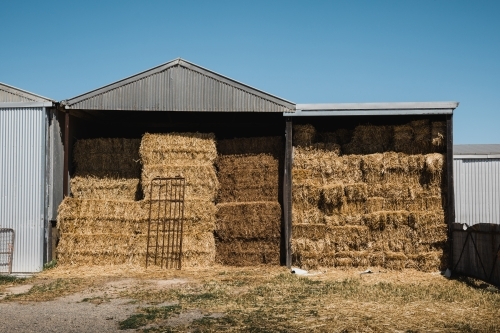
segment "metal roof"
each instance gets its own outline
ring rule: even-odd
[[[47,106],[51,106],[56,102],[50,99],[6,84],[0,82],[0,107],[32,107]]]
[[[67,109],[94,110],[120,110],[143,111],[211,111],[228,112],[241,111],[264,112],[293,112],[296,104],[264,92],[189,62],[181,59],[177,59],[89,92],[61,102]]]
[[[458,102],[390,102],[386,103],[347,103],[325,104],[296,104],[296,113],[284,115],[288,116],[350,116],[373,115],[415,115],[438,114],[452,114],[454,109],[458,106]]]
[[[465,159],[484,159],[493,158],[497,159],[500,158],[500,144],[464,144],[460,145],[454,145],[453,150],[454,158]]]

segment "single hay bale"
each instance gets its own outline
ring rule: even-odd
[[[368,226],[372,230],[383,230],[391,225],[397,225],[395,226],[404,225],[408,225],[409,221],[409,217],[410,213],[407,211],[381,211],[368,214],[365,214],[363,219],[364,225]]]
[[[217,143],[217,149],[219,154],[224,155],[258,155],[263,154],[270,155],[278,159],[282,157],[284,150],[283,138],[278,136],[279,137],[261,137],[239,138],[220,140]]]
[[[417,232],[412,228],[406,225],[389,225],[383,230],[371,230],[369,235],[368,244],[369,251],[388,251],[410,253],[414,253],[420,245],[418,242]]]
[[[205,161],[211,164],[217,156],[217,152],[215,140],[215,135],[212,133],[199,133],[147,133],[143,135],[140,145],[140,154],[143,164],[177,164],[177,160],[201,161]],[[194,164],[192,161],[188,164]]]
[[[157,177],[175,177],[179,176],[186,178],[185,194],[185,198],[205,200],[214,200],[218,190],[219,184],[215,169],[215,167],[211,165],[168,165],[158,164],[156,165],[144,165],[142,173],[141,182],[143,188],[144,196],[146,200],[151,198],[151,181]],[[159,194],[159,187],[155,185],[153,196],[154,199],[159,197],[164,200],[165,194],[163,191]]]
[[[426,272],[441,271],[447,268],[447,253],[441,249],[436,251],[423,252],[421,253],[412,255],[408,255],[411,263],[407,266]]]
[[[418,211],[416,212],[411,212],[409,216],[409,225],[415,229],[425,228],[433,226],[447,226],[444,211]]]
[[[305,147],[314,150],[332,152],[338,155],[342,154],[341,153],[341,146],[338,144],[334,143],[329,143],[319,142],[309,145],[311,146]]]
[[[313,241],[326,240],[336,245],[335,250],[348,249],[361,249],[367,245],[369,231],[367,227],[358,225],[331,226],[323,224],[298,224],[293,226],[292,231],[293,238],[305,238]]]
[[[324,185],[334,183],[343,183],[345,184],[363,182],[363,175],[360,168],[361,162],[361,155],[349,155],[339,156],[333,152],[314,150],[309,150],[302,148],[294,148],[294,156],[292,170],[292,178],[294,182],[301,183],[315,183],[318,185]]]
[[[275,265],[280,265],[280,241],[278,237],[277,239],[261,240],[233,240],[229,242],[218,241],[216,245],[216,257],[215,261],[223,265],[238,266],[252,266],[264,264]]]
[[[293,140],[292,138],[293,144],[294,146],[303,147],[305,147],[314,143],[316,139],[316,131],[315,127],[309,124],[305,124],[307,125],[293,125],[293,131],[292,129],[293,136]]]
[[[322,188],[321,188],[314,184],[302,184],[294,182],[292,185],[292,202],[295,207],[309,208],[318,207],[320,200],[322,192]]]
[[[386,199],[382,197],[368,197],[366,201],[366,209],[367,213],[373,213],[378,211],[389,210],[385,208],[385,201]]]
[[[325,223],[324,218],[324,214],[317,207],[305,208],[299,205],[293,204],[292,209],[292,225],[301,224],[314,224]]]
[[[71,192],[74,198],[89,199],[99,199],[104,200],[108,199],[117,200],[127,200],[132,201],[138,199],[140,191],[140,179],[133,179],[121,178],[117,179],[108,177],[100,178],[90,176],[84,177],[76,176],[71,179]]]
[[[431,143],[431,129],[430,124],[428,119],[424,119],[422,120],[418,120],[410,122],[410,126],[412,127],[414,135],[413,143],[414,147],[413,153],[425,153],[430,151]]]
[[[340,206],[343,202],[344,196],[344,188],[343,184],[328,184],[330,185],[326,185],[321,188],[321,196],[325,205],[336,207]],[[351,185],[345,185],[347,186],[345,187],[349,186]]]
[[[220,156],[217,162],[220,189],[218,197],[218,202],[253,201],[277,201],[279,190],[279,161],[275,157],[265,154],[258,155],[226,155]]]
[[[388,152],[386,153],[364,155],[362,158],[361,169],[363,173],[363,177],[364,181],[370,184],[384,182],[419,183],[420,175],[425,166],[425,155],[409,155],[401,153]]]
[[[62,265],[85,266],[95,265],[102,266],[115,265],[130,264],[145,267],[145,263],[146,259],[145,255],[124,254],[108,253],[78,253],[70,252],[68,253],[58,253],[57,256],[58,264]]]
[[[280,204],[277,202],[243,202],[241,203],[222,203],[217,205],[217,224],[215,232],[217,237],[221,240],[228,241],[236,238],[243,239],[275,239],[280,237],[281,233],[281,221],[282,213]]]
[[[342,146],[349,143],[351,141],[352,137],[353,131],[348,129],[338,129],[333,132],[319,132],[318,136],[321,142],[328,143],[338,144],[338,145]]]
[[[141,202],[131,201],[120,201],[98,200],[88,200],[66,197],[60,205],[58,209],[58,223],[62,220],[68,220],[80,218],[84,218],[96,220],[111,220],[115,221],[120,219],[139,222],[148,219],[148,212],[144,210]]]
[[[360,125],[355,128],[351,142],[343,146],[342,149],[346,154],[366,154],[381,153],[387,151],[392,150],[392,137],[393,135],[391,126],[376,126],[368,124],[366,125]]]
[[[102,177],[131,178],[139,178],[140,174],[141,166],[139,162],[139,151],[140,139],[110,138],[98,138],[96,139],[84,139],[78,140],[75,144],[73,154],[77,174],[83,177],[87,176]]]
[[[367,184],[365,183],[355,183],[353,184],[346,184],[344,188],[346,200],[349,202],[363,202],[367,200]]]
[[[404,125],[394,126],[394,147],[395,151],[410,154],[414,153],[414,137],[413,130],[412,126],[406,124]]]
[[[442,150],[446,145],[446,122],[432,122],[431,125],[431,141],[434,151],[438,152]]]

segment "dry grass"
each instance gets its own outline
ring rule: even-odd
[[[302,277],[291,274],[283,267],[268,267],[234,268],[215,265],[209,269],[161,270],[154,267],[146,270],[124,265],[101,267],[59,267],[40,274],[36,279],[38,286],[37,290],[5,301],[17,301],[21,299],[36,301],[51,299],[56,295],[72,293],[84,286],[98,286],[112,280],[136,278],[138,282],[134,288],[128,288],[117,296],[149,304],[148,313],[156,310],[160,311],[162,303],[177,304],[170,318],[192,311],[201,311],[204,317],[172,327],[173,321],[152,318],[144,322],[150,330],[162,331],[241,332],[452,332],[500,332],[500,292],[472,279],[462,278],[454,280],[448,280],[438,274],[422,273],[411,269],[398,272],[372,268],[373,274],[360,275],[360,270],[339,270],[317,271],[311,276]],[[187,280],[187,283],[177,285],[173,288],[156,288],[151,285],[154,281],[174,278]],[[139,325],[143,330],[147,327]]]

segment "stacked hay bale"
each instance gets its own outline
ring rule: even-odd
[[[319,133],[317,141],[303,139],[312,130],[303,126],[294,127],[294,137],[302,138],[298,145],[295,141],[292,175],[293,179],[292,246],[294,263],[309,268],[321,266],[336,267],[355,267],[380,266],[393,269],[414,268],[426,271],[439,269],[446,260],[447,227],[445,221],[443,202],[443,189],[444,155],[438,152],[443,148],[443,125],[418,120],[401,126],[383,126],[361,125],[355,128],[349,141],[345,137],[347,130],[340,130],[330,133]],[[299,133],[305,128],[307,133]]]
[[[219,263],[227,265],[244,266],[263,264],[280,264],[280,236],[282,211],[279,202],[279,166],[282,149],[282,140],[278,137],[260,137],[258,138],[245,138],[222,140],[218,142],[219,157],[217,163],[220,186],[217,208],[216,239],[216,259]]]
[[[74,148],[74,157],[76,168],[75,173],[71,180],[71,190],[73,198],[67,197],[59,207],[58,220],[58,228],[60,237],[57,252],[58,261],[62,264],[113,264],[129,262],[139,262],[144,251],[138,237],[143,229],[147,216],[139,202],[134,201],[140,196],[139,185],[140,168],[139,159],[139,139],[98,139],[78,140]]]
[[[151,181],[157,177],[184,177],[186,181],[184,204],[183,250],[182,267],[209,266],[214,263],[215,255],[215,242],[213,232],[215,225],[215,214],[216,210],[214,202],[219,186],[214,164],[217,154],[214,133],[183,133],[151,134],[147,133],[143,136],[140,148],[140,154],[143,166],[141,180],[144,196],[144,205],[149,211],[150,199],[158,199],[159,193],[151,188]]]

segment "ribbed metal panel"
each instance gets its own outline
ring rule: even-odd
[[[478,223],[487,223],[500,224],[500,159],[454,159],[455,199],[456,221],[462,223],[466,223],[470,225]]]
[[[294,104],[257,90],[184,61],[180,60],[137,75],[81,96],[68,100],[66,104],[70,109],[103,110],[185,111],[236,112],[240,111],[263,112],[287,112],[294,111]]]
[[[16,235],[13,265],[13,272],[33,272],[40,271],[43,266],[44,220],[45,126],[45,110],[41,108],[22,108],[0,109],[0,227],[14,228]]]
[[[36,101],[32,98],[29,98],[25,96],[1,89],[1,85],[0,88],[0,102],[31,102]]]

